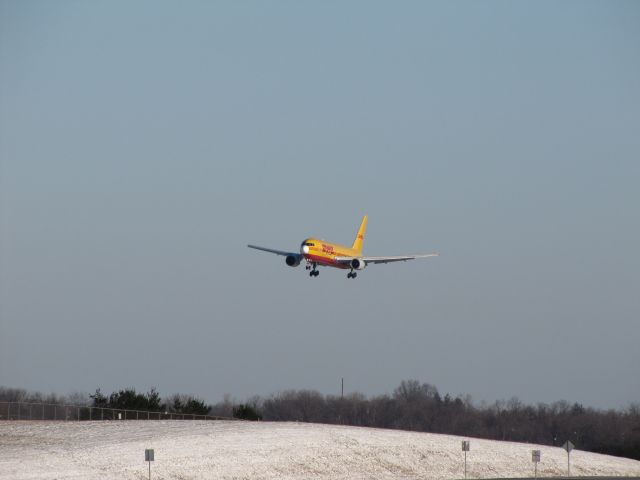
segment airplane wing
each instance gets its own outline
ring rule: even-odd
[[[401,261],[405,261],[422,258],[433,257],[440,255],[437,253],[431,253],[429,254],[422,254],[399,256],[377,257],[363,257],[362,260],[367,264],[380,264],[396,262]]]
[[[298,256],[299,254],[297,253],[278,250],[267,248],[249,244],[247,247],[276,254],[278,255],[287,256],[291,255]]]
[[[420,258],[424,258],[438,256],[440,255],[437,253],[432,253],[428,254],[422,254],[399,256],[373,257],[361,257],[360,259],[366,263],[364,264],[379,264],[388,263],[411,260]],[[338,262],[348,264],[355,258],[359,257],[335,257],[334,260]]]

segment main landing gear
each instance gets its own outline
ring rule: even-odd
[[[357,276],[357,272],[354,272],[353,270],[347,274],[347,278],[356,278]]]
[[[317,277],[319,274],[319,272],[316,267],[317,267],[317,265],[314,261],[314,263],[312,263],[312,266],[308,264],[306,267],[307,270],[312,270],[309,272],[309,276],[312,277]]]

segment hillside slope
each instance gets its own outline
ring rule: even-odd
[[[423,433],[329,425],[268,422],[192,421],[23,422],[0,422],[0,478],[40,480],[65,478],[90,479],[144,479],[148,474],[144,448],[155,448],[155,461],[152,465],[152,479],[263,479],[336,478],[349,479],[372,478],[380,479],[413,478],[450,479],[463,477],[463,456],[460,443],[461,437]],[[532,476],[531,449],[542,449],[542,461],[539,466],[539,476],[566,475],[566,453],[559,448],[475,439],[471,439],[471,450],[468,455],[468,477],[473,478]],[[640,476],[640,462],[574,450],[572,457],[572,475],[619,475]]]

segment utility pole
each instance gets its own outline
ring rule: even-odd
[[[342,377],[341,382],[341,399],[343,398],[344,394],[344,377]]]

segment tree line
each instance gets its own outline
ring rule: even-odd
[[[23,389],[0,387],[0,401],[9,402],[36,403],[43,403],[61,405],[88,406],[118,410],[133,410],[157,412],[163,412],[183,414],[208,415],[212,407],[196,397],[182,394],[175,394],[163,400],[155,388],[151,388],[147,393],[139,393],[133,388],[125,388],[107,395],[102,394],[100,387],[92,394],[75,393],[64,396],[53,394],[44,395],[39,392],[29,392]]]
[[[221,402],[211,405],[193,396],[176,394],[163,400],[154,388],[145,393],[137,393],[134,388],[123,389],[106,396],[98,390],[92,395],[73,394],[67,397],[45,396],[16,389],[0,388],[0,401],[45,401],[49,403],[67,403],[119,409],[159,411],[241,418],[247,420],[294,421],[407,430],[558,446],[569,440],[581,450],[631,458],[640,459],[640,404],[632,404],[624,409],[601,410],[563,401],[545,404],[528,405],[515,398],[497,401],[492,404],[474,405],[470,396],[441,395],[435,386],[413,380],[405,380],[390,394],[367,397],[359,393],[352,393],[346,396],[324,395],[314,390],[288,390],[266,397],[253,396],[244,402],[235,402],[227,394]]]
[[[211,407],[202,400],[189,395],[179,394],[174,394],[164,402],[155,388],[151,388],[149,392],[143,393],[139,393],[133,388],[128,388],[111,393],[107,398],[98,388],[94,394],[89,396],[92,400],[92,406],[96,407],[109,408],[121,410],[138,410],[156,412],[164,412],[184,414],[208,415]]]
[[[622,410],[601,410],[563,401],[546,404],[527,405],[516,398],[497,401],[492,404],[474,405],[470,396],[441,395],[435,386],[413,380],[402,381],[392,393],[369,398],[357,392],[344,396],[326,395],[310,390],[289,390],[264,398],[254,397],[246,403],[257,416],[269,421],[296,421],[407,430],[557,446],[561,446],[569,439],[578,449],[640,460],[640,404],[633,404]],[[214,416],[229,412],[229,401],[211,406]]]

